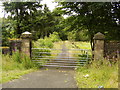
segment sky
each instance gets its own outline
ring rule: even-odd
[[[41,4],[47,4],[47,5],[51,11],[55,8],[56,5],[57,7],[57,3],[53,2],[55,0],[45,0],[41,1]]]
[[[57,3],[53,2],[55,0],[45,0],[41,1],[41,4],[47,4],[47,5],[51,11],[55,8],[56,5],[57,7]],[[0,17],[4,17],[4,13],[2,5],[2,2],[0,0]]]

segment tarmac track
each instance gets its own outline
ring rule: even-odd
[[[74,80],[75,74],[74,76],[75,72],[73,68],[56,68],[44,67],[39,70],[35,72],[30,73],[22,76],[20,79],[16,79],[6,83],[2,84],[2,87],[5,88],[77,88],[77,85],[75,79]],[[58,57],[58,58],[65,57],[68,55],[67,52],[68,54],[68,52],[66,48],[65,43],[63,43],[62,48],[62,53],[66,53],[66,54],[66,55],[63,56],[63,54],[59,54]]]

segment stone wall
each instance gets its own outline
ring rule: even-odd
[[[105,58],[108,59],[115,59],[120,58],[120,41],[111,41],[105,40],[105,36],[101,33],[99,31],[96,35],[95,33],[93,40],[94,38],[94,47],[93,56],[94,60],[101,60]]]
[[[17,51],[21,51],[21,42],[22,44],[21,39],[13,39],[15,40],[10,40],[9,46],[10,48],[10,53],[12,56],[12,53]]]
[[[109,58],[110,59],[115,58],[119,58],[120,54],[120,41],[105,41],[105,48],[104,53],[105,57]]]
[[[15,52],[19,51],[20,52],[24,54],[22,55],[29,55],[27,56],[31,57],[31,53],[32,43],[31,45],[32,36],[31,38],[32,34],[31,33],[26,31],[27,32],[22,33],[21,38],[22,39],[11,39],[9,42],[9,47],[8,48],[4,48],[3,50],[3,54],[5,54],[9,53],[11,55]]]
[[[8,47],[0,47],[1,51],[2,49],[2,54],[9,54],[10,52],[10,48]]]

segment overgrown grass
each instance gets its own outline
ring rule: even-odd
[[[29,57],[25,56],[24,55],[19,53],[20,52],[15,52],[12,56],[10,55],[2,55],[2,81],[0,83],[4,83],[14,79],[20,78],[20,76],[33,71],[37,70],[37,68],[40,68],[38,66],[31,61]]]
[[[17,69],[6,71],[2,71],[2,82],[0,82],[0,83],[4,83],[12,80],[21,78],[22,75],[32,72],[38,70],[36,69],[32,69],[34,68],[30,69],[24,69],[20,70],[22,69]]]
[[[63,48],[61,47],[63,43],[63,41],[58,41],[60,42],[54,42],[54,44],[53,49],[57,49],[56,50],[52,50],[51,53],[54,53],[51,55],[55,57],[55,58],[59,55],[57,54],[61,52],[60,48],[61,49]]]
[[[103,60],[99,61],[94,61],[90,64],[82,67],[79,67],[76,71],[76,76],[77,84],[79,88],[98,88],[102,86],[105,88],[118,88],[118,62],[114,64],[112,64],[112,67],[109,62],[110,61],[105,60],[101,61]]]
[[[90,59],[92,57],[92,51],[91,50],[90,42],[77,41],[77,42],[74,41],[74,42],[70,42],[70,41],[65,42],[67,43],[67,47],[69,47],[69,49],[81,49],[81,50],[70,50],[69,53],[72,53],[72,57],[79,57],[79,60],[81,64],[83,63],[83,60],[88,60],[87,62],[85,61],[84,62],[86,62],[87,63]],[[89,59],[87,59],[88,57]],[[82,50],[83,49],[83,50]]]
[[[91,62],[88,62],[90,63],[84,66],[80,66],[80,67],[76,69],[76,78],[75,78],[77,82],[78,87],[81,88],[97,88],[101,87],[108,88],[118,88],[118,63],[117,61],[114,65],[113,62],[111,67],[111,63],[107,60],[100,60],[92,61],[91,59]],[[73,49],[74,48],[83,49],[91,49],[90,44],[89,42],[74,42],[74,44],[72,44]],[[88,54],[91,55],[91,53]]]
[[[81,41],[77,42],[73,42],[72,46],[73,48],[86,49],[91,49],[90,42],[86,42]]]

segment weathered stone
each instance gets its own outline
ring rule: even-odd
[[[108,41],[108,39],[105,43],[105,57],[109,57],[109,59],[115,58],[119,58],[120,56],[120,41]]]
[[[9,43],[10,42],[9,46],[10,48],[10,53],[12,56],[12,52],[21,51],[21,42],[22,44],[21,39],[10,39]]]
[[[95,34],[93,39],[100,40],[104,40],[105,39],[105,35],[99,32],[96,34]]]
[[[93,51],[94,56],[94,60],[100,60],[104,59],[104,41],[105,37],[102,33],[98,32],[100,33],[95,34],[93,40],[94,38],[94,53]]]
[[[10,48],[8,47],[0,47],[2,54],[9,54],[10,52]]]
[[[26,31],[27,32],[22,33],[21,37],[22,39],[22,48],[21,46],[22,50],[21,48],[22,53],[24,53],[30,57],[31,55],[31,42],[32,34]]]

